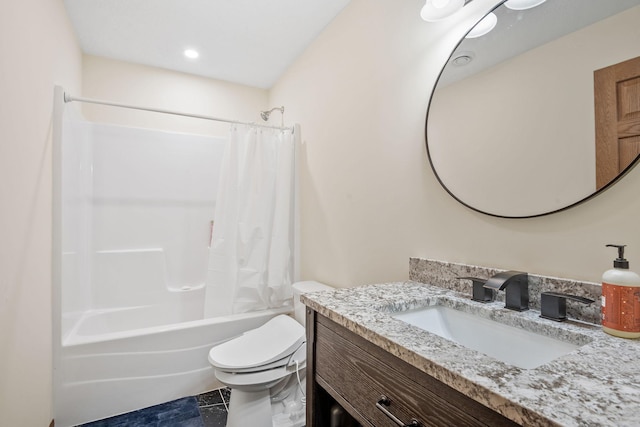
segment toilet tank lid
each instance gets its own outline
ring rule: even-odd
[[[293,291],[302,294],[312,292],[328,290],[332,290],[333,288],[325,284],[315,281],[302,281],[292,284]]]
[[[305,328],[292,318],[286,315],[280,315],[273,318],[260,327],[249,331],[242,335],[212,348],[209,353],[209,360],[216,367],[225,369],[241,369],[257,367],[276,361],[292,354],[305,340]]]

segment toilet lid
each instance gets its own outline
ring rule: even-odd
[[[261,327],[251,330],[236,338],[214,347],[210,350],[208,359],[214,367],[231,370],[259,367],[287,357],[305,342],[305,328],[288,315],[280,315],[271,319]]]

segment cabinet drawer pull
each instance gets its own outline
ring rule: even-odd
[[[376,404],[376,407],[380,410],[397,425],[400,427],[420,427],[423,425],[417,420],[413,418],[409,424],[404,423],[394,415],[385,408],[391,405],[391,401],[386,395],[381,395]]]

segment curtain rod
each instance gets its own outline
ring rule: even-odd
[[[249,122],[245,122],[215,117],[181,112],[170,110],[144,107],[129,105],[107,101],[92,99],[88,98],[74,97],[65,92],[64,95],[64,103],[75,102],[79,102],[103,105],[140,110],[189,117],[215,121],[236,124],[253,126],[263,128],[282,130],[291,130],[293,133],[294,127],[282,127],[265,125]]]

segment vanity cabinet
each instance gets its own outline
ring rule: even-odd
[[[334,427],[331,419],[332,405],[339,404],[363,426],[392,427],[405,425],[428,426],[517,426],[517,424],[428,375],[311,309],[307,307],[307,427]]]

